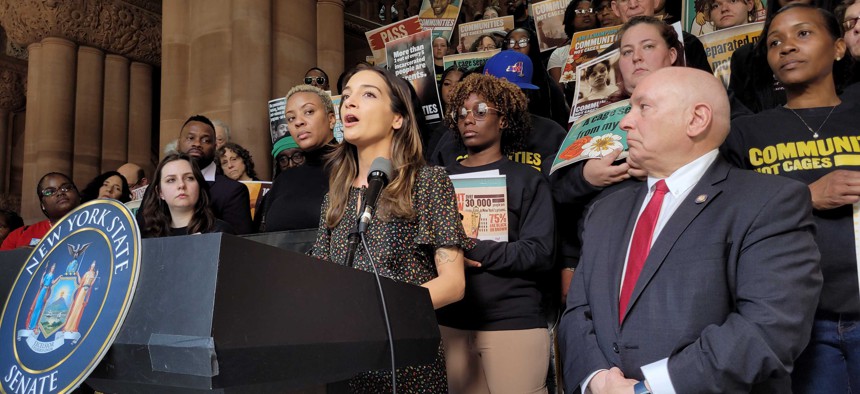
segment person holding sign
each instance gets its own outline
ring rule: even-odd
[[[773,73],[785,88],[786,105],[734,120],[729,137],[723,147],[723,154],[735,165],[767,174],[780,175],[808,184],[817,230],[816,238],[821,254],[821,265],[824,281],[813,328],[811,341],[797,361],[792,377],[793,392],[818,393],[846,392],[846,386],[852,392],[860,392],[860,296],[856,243],[856,207],[860,197],[860,166],[856,160],[858,149],[852,146],[860,134],[860,125],[857,121],[860,108],[856,102],[842,101],[837,95],[836,78],[846,67],[846,45],[842,37],[838,20],[828,11],[809,5],[793,4],[779,10],[762,34],[767,50],[767,60]]]
[[[450,393],[475,393],[492,392],[531,393],[546,392],[546,376],[549,360],[549,338],[546,319],[541,310],[542,292],[539,285],[553,267],[554,215],[550,186],[544,175],[528,166],[508,160],[507,156],[522,149],[525,135],[530,131],[530,118],[524,93],[515,84],[487,75],[474,74],[465,78],[453,91],[451,103],[453,111],[446,119],[458,142],[465,145],[469,157],[446,166],[451,175],[495,170],[506,176],[508,241],[476,240],[475,247],[466,251],[466,294],[463,300],[441,309],[437,313],[443,338]],[[482,217],[482,226],[492,226],[496,218]]]
[[[442,168],[425,166],[422,156],[421,139],[416,121],[421,114],[416,112],[408,82],[394,75],[391,71],[360,65],[346,74],[339,114],[343,124],[344,139],[329,156],[329,191],[325,196],[320,215],[318,235],[312,253],[313,257],[346,265],[348,234],[355,229],[368,181],[371,164],[379,157],[390,160],[392,169],[388,183],[379,196],[375,212],[365,234],[367,249],[359,243],[352,265],[359,270],[372,271],[374,262],[381,276],[427,288],[433,305],[437,309],[461,299],[465,289],[463,249],[472,246],[459,221],[453,186]],[[444,360],[440,349],[437,359],[431,364],[397,369],[398,392],[438,393],[447,391]],[[391,374],[387,370],[362,373],[350,381],[351,392],[372,393],[391,392]]]

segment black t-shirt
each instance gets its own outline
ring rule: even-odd
[[[555,155],[566,134],[563,128],[551,120],[531,113],[531,130],[526,137],[524,149],[509,156],[512,161],[528,165],[540,171],[544,161]],[[446,167],[461,160],[467,156],[465,147],[455,139],[454,131],[450,131],[443,134],[435,149],[429,161],[434,164]]]
[[[504,159],[484,166],[466,167],[456,162],[446,168],[450,174],[458,174],[494,170],[506,175],[508,211],[508,242],[477,241],[475,247],[465,252],[465,257],[480,262],[483,267],[466,269],[466,293],[463,300],[436,311],[440,324],[466,330],[514,330],[546,327],[546,321],[541,311],[542,292],[539,287],[541,280],[553,268],[554,214],[550,186],[544,175],[524,165]]]
[[[855,82],[844,89],[843,94],[839,97],[845,102],[850,102],[856,105],[860,102],[860,82]]]
[[[860,171],[860,125],[857,121],[860,107],[854,102],[843,102],[828,116],[832,107],[795,110],[797,115],[783,107],[767,110],[753,116],[739,118],[732,122],[732,131],[720,150],[727,160],[737,166],[767,174],[781,175],[809,184],[838,169]],[[857,261],[854,244],[853,211],[851,204],[828,210],[813,210],[813,216],[817,226],[816,240],[821,254],[821,267],[824,279],[824,284],[819,303],[819,310],[834,313],[860,313],[860,292],[858,288]],[[799,117],[815,130],[823,124],[818,138],[814,138]]]
[[[216,219],[213,229],[207,233],[218,233],[235,234],[233,227],[229,223],[219,219]],[[171,228],[171,236],[179,236],[188,235],[188,227],[183,227],[179,228]]]

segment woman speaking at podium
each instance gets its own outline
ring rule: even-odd
[[[318,236],[312,253],[314,257],[345,265],[348,235],[355,228],[371,164],[378,157],[390,160],[392,169],[387,187],[380,193],[376,211],[365,234],[368,251],[359,243],[352,265],[361,270],[372,271],[370,255],[382,276],[428,288],[434,308],[439,308],[462,299],[465,290],[463,248],[470,242],[463,230],[457,209],[453,187],[443,168],[425,166],[417,123],[410,88],[405,81],[384,70],[361,65],[346,74],[340,111],[345,140],[333,150],[328,163],[330,169],[329,190],[322,205]],[[447,393],[444,361],[441,350],[433,364],[397,369],[398,392]],[[350,380],[350,391],[373,393],[391,392],[391,372],[377,371],[362,374]]]

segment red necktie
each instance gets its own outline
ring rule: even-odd
[[[637,281],[649,253],[654,231],[662,205],[665,194],[669,191],[664,180],[659,180],[656,184],[656,189],[646,207],[641,214],[637,223],[633,234],[629,252],[625,274],[620,295],[619,306],[619,322],[621,322],[628,305]]]

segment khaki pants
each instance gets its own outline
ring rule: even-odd
[[[546,379],[549,362],[549,336],[547,328],[499,331],[469,331],[440,326],[442,341],[445,353],[449,393],[454,394],[468,394],[479,393],[506,394],[547,393]]]

